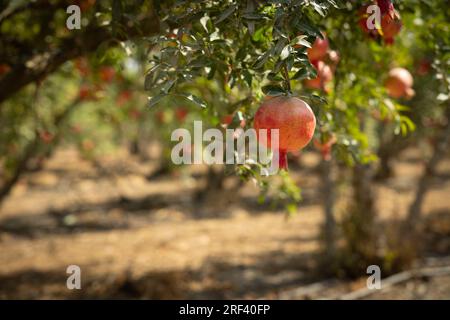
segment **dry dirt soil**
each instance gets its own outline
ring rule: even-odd
[[[303,154],[300,168],[293,167],[292,171],[302,190],[304,200],[296,216],[287,217],[282,209],[259,204],[257,200],[258,189],[250,182],[237,189],[231,177],[225,190],[208,196],[200,206],[192,196],[204,179],[205,167],[195,167],[156,177],[148,177],[156,168],[156,162],[140,162],[126,154],[103,159],[100,168],[80,158],[75,150],[66,149],[57,151],[41,171],[30,173],[23,177],[0,209],[0,299],[17,298],[143,298],[156,299],[175,298],[276,298],[297,299],[336,298],[365,286],[365,278],[350,280],[329,278],[317,273],[315,260],[319,247],[318,235],[322,219],[321,198],[318,192],[319,180],[317,172],[318,156],[312,153]],[[424,214],[432,229],[425,240],[434,248],[415,264],[419,268],[425,266],[450,266],[450,228],[450,160],[446,160],[440,167],[424,205]],[[399,219],[404,215],[413,197],[417,180],[422,169],[418,150],[411,149],[403,153],[395,166],[395,177],[376,185],[379,220]],[[366,298],[386,299],[423,298],[450,299],[450,274],[415,278],[372,294]],[[82,269],[82,290],[66,289],[66,267],[77,264]],[[337,190],[339,197],[336,212],[344,212],[348,186],[339,183]]]

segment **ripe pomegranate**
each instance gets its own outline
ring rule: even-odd
[[[379,6],[380,10],[380,12],[382,16],[387,14],[393,17],[395,10],[394,6],[391,1],[392,0],[377,0],[377,5]]]
[[[308,57],[311,62],[322,60],[325,58],[327,53],[329,49],[329,43],[328,39],[324,36],[324,40],[318,37],[313,44],[312,47],[307,50]]]
[[[394,41],[395,36],[401,31],[402,25],[400,18],[396,12],[395,12],[393,17],[389,14],[382,16],[381,23],[381,27],[383,35],[384,41],[387,44],[392,44]]]
[[[313,89],[318,89],[323,90],[326,92],[328,92],[327,84],[332,81],[333,77],[333,73],[331,67],[326,64],[322,61],[319,61],[312,64],[316,67],[317,73],[317,77],[313,79],[309,79],[304,81],[304,85],[308,88]]]
[[[279,143],[278,147],[279,155],[279,169],[287,169],[287,153],[301,149],[309,143],[313,136],[316,124],[316,120],[313,112],[307,103],[300,99],[295,97],[280,96],[264,101],[255,114],[254,121],[254,127],[257,133],[258,139],[260,139],[259,129],[267,129],[267,136],[261,142],[270,148],[271,146],[271,129],[279,129]]]
[[[395,68],[390,70],[389,75],[385,82],[385,86],[387,90],[389,95],[394,98],[403,98],[401,97],[410,98],[416,94],[412,88],[413,84],[413,78],[409,71],[403,68]]]

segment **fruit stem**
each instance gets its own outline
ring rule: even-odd
[[[287,90],[290,92],[288,93],[292,93],[291,88],[290,80],[288,71],[287,66],[287,65],[285,62],[283,66],[283,70],[285,81],[285,83]]]
[[[287,152],[282,150],[279,150],[279,159],[278,157],[279,170],[288,170],[288,163],[287,156]]]

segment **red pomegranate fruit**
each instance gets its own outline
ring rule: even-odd
[[[390,70],[388,77],[385,82],[385,86],[389,95],[394,98],[411,98],[415,93],[412,88],[413,84],[413,78],[409,71],[403,68],[395,68]]]
[[[271,148],[271,129],[279,129],[279,141],[278,145],[279,157],[279,168],[287,170],[287,153],[299,150],[305,147],[311,140],[313,136],[316,124],[316,120],[313,112],[308,104],[302,100],[295,97],[280,96],[264,101],[257,111],[254,118],[254,127],[257,133],[258,139],[263,138],[260,142]],[[267,135],[260,137],[260,129],[267,129]]]
[[[326,56],[329,49],[329,43],[328,39],[324,36],[324,40],[318,37],[313,44],[312,47],[307,50],[307,53],[310,61],[314,62],[315,61],[323,60]]]
[[[317,77],[313,79],[309,79],[304,81],[304,83],[307,88],[323,90],[328,93],[327,84],[332,81],[333,77],[333,72],[331,68],[326,64],[322,61],[318,61],[318,62],[313,63],[317,71]]]
[[[384,41],[387,44],[392,44],[394,41],[395,36],[401,31],[402,27],[402,23],[398,14],[394,11],[393,17],[389,14],[382,16],[381,23],[381,27],[383,35]]]
[[[395,10],[394,6],[391,1],[392,0],[377,0],[377,5],[379,6],[381,15],[385,15],[386,14],[391,15],[392,18]]]

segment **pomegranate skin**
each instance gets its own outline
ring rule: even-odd
[[[413,78],[409,71],[403,68],[395,68],[390,70],[389,75],[385,83],[385,86],[387,90],[389,95],[394,98],[399,98],[404,97],[411,98],[414,94],[414,90],[412,90],[413,82]]]
[[[381,22],[381,26],[385,43],[390,44],[392,44],[394,40],[395,36],[399,34],[402,28],[402,23],[399,17],[395,14],[392,16],[388,14],[387,14],[382,17]]]
[[[377,5],[379,6],[381,14],[383,15],[387,14],[392,15],[392,14],[395,9],[394,10],[394,6],[391,1],[392,0],[377,0]]]
[[[288,152],[296,151],[305,147],[311,140],[313,136],[316,124],[316,120],[313,112],[307,103],[295,97],[280,96],[267,100],[260,106],[255,115],[254,120],[254,126],[259,140],[259,129],[267,129],[266,146],[271,148],[271,129],[279,129],[279,167],[283,169],[287,169],[287,161],[286,156]]]
[[[309,60],[313,62],[316,61],[323,60],[326,56],[329,48],[329,44],[328,40],[325,36],[324,39],[318,38],[316,39],[311,48],[308,49],[307,52]]]

